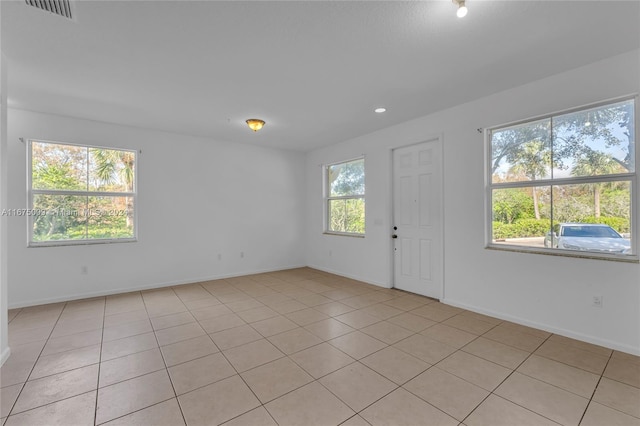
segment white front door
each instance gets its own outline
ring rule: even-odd
[[[393,225],[394,287],[411,292],[439,299],[442,297],[443,277],[443,255],[442,180],[442,150],[440,138],[422,143],[393,150]]]

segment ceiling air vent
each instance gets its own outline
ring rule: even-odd
[[[69,19],[73,19],[70,1],[68,0],[25,0],[26,4],[49,12]]]

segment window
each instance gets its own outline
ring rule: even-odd
[[[490,210],[489,247],[508,247],[593,257],[637,259],[634,223],[638,203],[637,190],[635,135],[635,99],[627,99],[507,126],[490,129],[487,134],[488,206]]]
[[[326,211],[326,233],[363,236],[365,232],[365,179],[364,158],[351,161],[325,166],[325,189]]]
[[[29,198],[29,246],[82,244],[121,241],[134,241],[136,236],[135,222],[136,182],[136,151],[74,145],[31,140],[29,144],[29,168],[28,172]]]

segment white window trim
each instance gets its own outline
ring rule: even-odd
[[[639,263],[640,257],[638,239],[640,235],[638,230],[640,209],[639,187],[640,147],[637,136],[640,122],[639,103],[640,95],[634,94],[546,114],[505,124],[488,127],[484,131],[485,167],[485,248],[495,250],[548,255]],[[560,115],[572,113],[629,100],[634,100],[635,124],[635,172],[614,175],[578,177],[557,179],[543,179],[532,181],[493,183],[491,170],[492,158],[491,136],[494,131],[554,117]],[[492,191],[495,189],[584,184],[589,183],[612,182],[615,181],[626,181],[631,183],[630,213],[631,217],[631,246],[633,255],[625,255],[591,252],[584,252],[556,249],[499,244],[493,243],[493,224]]]
[[[133,212],[133,229],[134,233],[133,237],[127,238],[94,239],[76,240],[33,241],[33,215],[27,215],[28,219],[27,232],[27,247],[32,248],[87,245],[138,242],[138,216],[137,191],[138,185],[137,180],[139,168],[139,150],[83,144],[37,139],[27,139],[27,204],[29,212],[34,210],[33,201],[35,195],[40,194],[63,195],[92,196],[116,196],[129,197],[133,198],[134,207]],[[133,187],[134,192],[111,192],[89,191],[44,190],[37,190],[32,188],[32,179],[33,175],[32,160],[32,144],[33,142],[92,148],[120,151],[132,152],[135,156],[135,167]]]
[[[365,215],[365,233],[357,233],[333,231],[329,229],[329,221],[330,217],[329,208],[329,200],[350,199],[364,199],[366,207],[366,166],[365,155],[353,158],[345,160],[330,163],[322,165],[323,193],[323,202],[324,206],[323,213],[323,234],[329,235],[353,237],[358,238],[365,238],[366,234],[366,212]],[[359,161],[360,159],[365,163],[365,194],[359,195],[330,197],[329,194],[328,172],[329,168],[336,165]]]

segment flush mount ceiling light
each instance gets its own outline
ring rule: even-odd
[[[386,112],[386,108],[382,107],[379,107],[373,110],[375,111],[373,112],[378,113],[382,113]]]
[[[462,18],[467,15],[468,10],[465,3],[465,0],[452,0],[454,4],[458,5],[457,13],[456,13],[459,18]]]
[[[246,122],[249,128],[255,132],[256,132],[261,129],[262,129],[265,124],[265,120],[255,119],[247,119]]]

